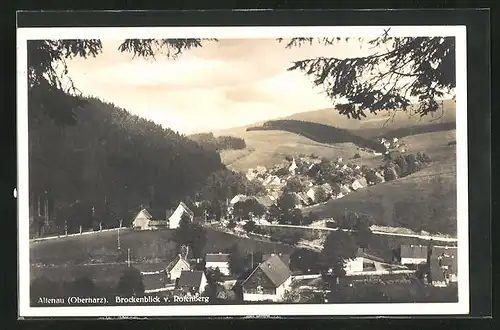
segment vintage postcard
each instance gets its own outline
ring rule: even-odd
[[[465,26],[326,26],[306,27],[18,28],[18,87],[19,316],[26,317],[91,316],[176,316],[387,315],[468,314],[469,306],[466,69]]]

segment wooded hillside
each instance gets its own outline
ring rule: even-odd
[[[80,99],[81,106],[73,110],[76,124],[68,126],[57,125],[30,97],[29,118],[29,170],[31,214],[36,222],[44,218],[46,208],[50,219],[61,231],[66,222],[70,232],[78,230],[79,226],[90,228],[101,222],[106,226],[117,226],[119,218],[123,218],[126,226],[142,206],[148,207],[153,213],[163,215],[165,211],[186,196],[191,196],[202,187],[210,174],[224,168],[217,152],[204,150],[199,144],[176,132],[134,115],[109,103],[93,98]],[[60,97],[63,103],[69,96],[43,91],[43,97],[57,104]]]

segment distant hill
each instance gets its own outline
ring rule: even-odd
[[[413,108],[410,108],[410,112],[398,112],[394,115],[381,112],[377,114],[366,113],[367,117],[360,120],[350,119],[343,115],[333,108],[323,109],[293,114],[281,119],[285,119],[305,121],[323,124],[349,130],[354,134],[367,138],[371,138],[386,135],[391,135],[399,137],[415,134],[442,130],[453,129],[456,119],[456,105],[454,100],[444,100],[442,104],[442,109],[436,113],[427,115],[423,117],[409,114]]]
[[[357,152],[362,157],[357,160],[361,162],[371,161],[374,157],[372,153],[360,149],[360,143],[380,136],[391,137],[409,137],[418,134],[428,143],[432,143],[422,133],[438,132],[455,129],[455,102],[447,99],[443,104],[443,112],[423,117],[415,116],[410,116],[406,113],[397,113],[393,118],[386,113],[368,114],[363,120],[349,119],[332,108],[298,113],[282,118],[278,118],[269,121],[293,121],[308,122],[304,125],[309,129],[302,131],[302,135],[295,134],[289,126],[286,130],[253,130],[252,127],[262,127],[266,122],[264,121],[240,127],[231,128],[213,132],[215,136],[232,136],[244,138],[247,148],[239,150],[231,150],[220,152],[223,163],[234,170],[243,171],[258,165],[269,166],[284,160],[286,155],[312,154],[326,158],[341,157],[345,159],[351,159]],[[325,133],[324,136],[316,136],[318,128]],[[421,146],[425,152],[426,146]],[[333,132],[329,137],[328,132]]]

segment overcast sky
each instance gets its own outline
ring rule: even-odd
[[[103,53],[94,58],[85,59],[79,58],[68,61],[69,74],[78,88],[86,95],[92,95],[113,103],[133,113],[185,134],[241,126],[263,120],[289,115],[293,113],[332,107],[332,101],[326,98],[320,89],[315,89],[309,78],[298,71],[290,72],[286,71],[292,61],[321,56],[347,57],[365,55],[374,51],[362,46],[357,41],[343,42],[333,46],[325,46],[317,44],[285,49],[285,44],[272,39],[223,39],[218,42],[207,42],[200,48],[187,51],[176,60],[159,57],[155,60],[133,59],[131,53],[120,53],[117,49],[121,41],[103,40]]]

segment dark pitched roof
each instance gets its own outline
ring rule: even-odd
[[[291,276],[291,272],[289,269],[277,255],[271,255],[268,259],[261,263],[256,269],[260,268],[263,272],[271,281],[277,288],[282,284]],[[251,274],[249,278],[253,275]]]
[[[427,253],[428,251],[427,246],[415,245],[401,245],[401,258],[427,258]]]
[[[279,254],[274,254],[274,255],[278,256],[281,261],[288,267],[290,264],[290,256],[291,255],[287,254],[277,253]],[[273,254],[264,254],[262,256],[262,260],[263,262],[270,258]]]
[[[229,262],[230,256],[229,254],[224,253],[220,253],[214,254],[216,253],[212,253],[210,254],[206,254],[205,258],[205,262]]]
[[[201,281],[204,275],[203,271],[182,271],[178,282],[178,286],[181,287],[199,287],[201,283]]]

